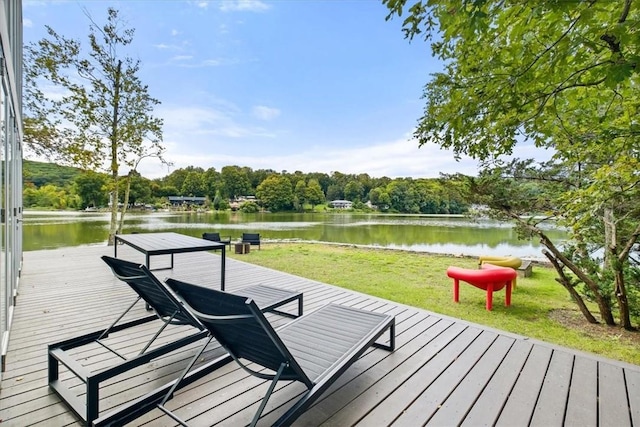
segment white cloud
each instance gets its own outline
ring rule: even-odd
[[[172,50],[179,49],[179,47],[174,45],[170,45],[162,43],[153,45],[155,48],[162,50]]]
[[[170,36],[176,36],[180,34],[181,33],[177,30],[173,29],[170,34],[172,35]]]
[[[156,114],[164,119],[164,127],[165,145],[172,143],[176,147],[180,147],[183,152],[187,146],[193,151],[203,151],[215,143],[224,143],[230,139],[247,138],[274,138],[274,133],[262,128],[253,126],[246,126],[237,122],[235,117],[239,111],[233,104],[213,100],[216,106],[211,108],[199,107],[179,107],[163,106],[155,110]]]
[[[185,68],[201,68],[212,67],[227,66],[237,64],[241,61],[231,58],[214,58],[202,60],[198,62],[187,62],[187,60],[191,60],[196,58],[194,56],[184,55],[179,55],[171,58],[172,64],[173,65]]]
[[[187,61],[193,59],[193,56],[189,55],[178,55],[171,58],[171,61]]]
[[[281,113],[280,109],[264,106],[254,106],[252,110],[252,114],[258,119],[268,121],[278,117]]]
[[[225,0],[218,3],[220,4],[219,9],[224,12],[238,11],[259,12],[263,12],[269,9],[271,7],[264,2],[257,0]]]
[[[297,145],[298,151],[291,145],[283,145],[279,151],[274,150],[272,155],[253,155],[249,152],[245,154],[232,155],[225,144],[219,146],[212,142],[207,146],[201,146],[201,153],[186,153],[180,149],[179,134],[174,134],[175,138],[165,138],[167,149],[166,158],[174,163],[172,170],[193,166],[205,169],[214,167],[218,170],[227,165],[249,166],[253,169],[272,169],[278,171],[286,170],[290,172],[299,170],[305,173],[318,172],[329,174],[334,171],[351,174],[366,173],[373,177],[389,177],[436,178],[442,173],[463,173],[469,175],[478,175],[477,161],[464,157],[458,162],[450,151],[441,149],[434,144],[423,145],[420,149],[416,140],[401,139],[357,148],[338,148],[312,147]],[[191,125],[196,126],[199,121],[208,121],[210,125],[220,118],[185,111],[183,116],[175,118],[176,123],[186,116],[191,118],[190,126],[185,126],[182,131],[187,132]],[[140,167],[140,171],[145,177],[153,178],[164,177],[169,173],[158,165],[148,164]],[[240,133],[245,134],[251,130],[239,128]],[[226,133],[234,132],[234,128],[227,128]]]
[[[33,27],[33,23],[30,19],[26,18],[24,18],[23,21],[23,26],[28,28],[32,28]]]

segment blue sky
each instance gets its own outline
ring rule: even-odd
[[[387,11],[380,0],[308,0],[158,1],[144,0],[116,1],[46,1],[24,0],[23,7],[25,44],[44,37],[46,24],[67,38],[76,38],[86,45],[89,22],[84,9],[100,24],[106,22],[106,7],[115,7],[135,33],[133,44],[126,54],[141,60],[140,77],[153,96],[161,101],[154,114],[164,119],[164,142],[166,158],[175,165],[169,170],[152,159],[145,159],[138,168],[144,177],[153,178],[165,176],[172,170],[192,165],[206,168],[233,165],[280,171],[367,173],[373,177],[437,177],[440,172],[476,174],[476,162],[467,159],[457,162],[451,153],[433,145],[420,147],[411,136],[423,109],[422,90],[431,73],[440,70],[440,64],[431,54],[428,43],[421,40],[408,41],[402,36],[400,20],[384,21]]]

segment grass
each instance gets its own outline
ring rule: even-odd
[[[253,250],[247,255],[229,254],[243,261],[356,291],[502,330],[618,360],[640,365],[640,353],[638,349],[640,333],[630,333],[617,328],[588,324],[571,301],[567,292],[555,280],[555,270],[536,265],[530,278],[518,278],[517,287],[513,294],[511,307],[504,307],[504,291],[494,293],[493,311],[485,310],[485,292],[461,283],[459,304],[454,303],[452,297],[452,280],[445,275],[446,268],[451,265],[469,268],[477,268],[477,259],[401,251],[321,244],[299,243],[269,243],[262,246],[262,250]]]

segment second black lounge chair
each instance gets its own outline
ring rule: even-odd
[[[162,283],[146,266],[103,255],[102,260],[109,266],[116,277],[129,285],[138,296],[134,302],[106,329],[49,345],[48,352],[48,375],[49,385],[87,425],[91,425],[99,415],[99,401],[100,383],[157,358],[208,336],[209,331],[183,304],[175,295],[166,284]],[[295,318],[302,315],[303,305],[303,293],[262,285],[256,285],[242,289],[243,294],[250,295],[257,300],[261,310]],[[103,341],[111,334],[158,319],[161,323],[159,329],[143,347],[136,356],[126,357],[110,347]],[[95,342],[119,357],[123,361],[98,372],[92,372],[84,367],[67,351]],[[194,327],[194,332],[179,339],[155,346],[151,346],[169,325],[186,325]],[[86,394],[82,400],[59,378],[60,364],[75,374],[86,386]],[[154,311],[153,315],[123,323],[120,322],[139,300],[143,300]],[[132,405],[123,405],[119,415],[116,410],[110,413],[112,418],[126,417],[126,412],[135,410]],[[297,313],[282,312],[277,308],[297,300]],[[216,367],[213,363],[211,369]]]
[[[372,345],[393,351],[395,347],[395,317],[336,304],[326,305],[275,330],[266,319],[254,300],[238,295],[234,295],[168,278],[167,283],[178,295],[189,309],[211,333],[209,341],[215,338],[242,368],[253,376],[272,381],[250,425],[256,425],[278,381],[282,380],[302,382],[308,389],[273,425],[289,426],[319,398],[328,387]],[[169,390],[159,408],[181,425],[188,425],[163,405],[172,397],[174,390]],[[388,330],[390,334],[389,344],[382,344],[376,342]],[[184,372],[183,376],[187,374],[199,356],[198,353]],[[247,362],[256,364],[258,368],[249,367]]]
[[[241,237],[241,242],[250,244],[252,246],[257,245],[259,250],[260,248],[260,234],[258,233],[243,233]]]

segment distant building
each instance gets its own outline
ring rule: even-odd
[[[328,203],[330,207],[342,209],[348,209],[352,208],[353,202],[352,202],[348,200],[334,200]]]
[[[204,205],[205,201],[206,201],[206,197],[182,196],[168,196],[169,203],[173,206],[178,206],[186,204],[191,205]]]

